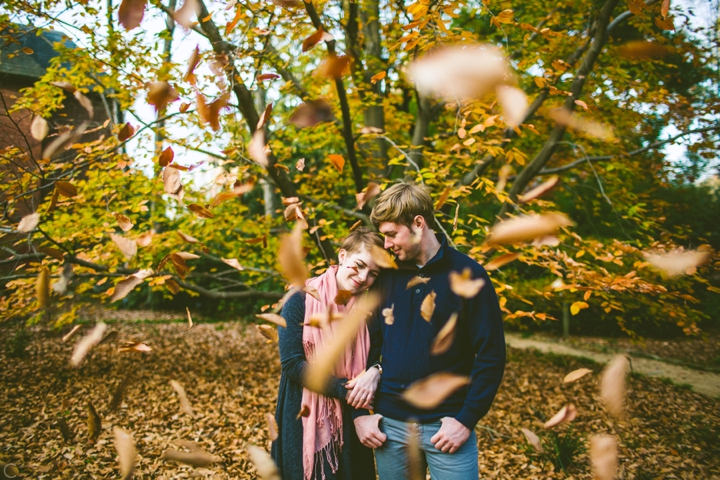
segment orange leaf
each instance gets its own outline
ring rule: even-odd
[[[204,207],[193,203],[188,205],[187,208],[201,218],[214,218],[214,214]]]
[[[127,31],[131,30],[139,26],[143,18],[147,2],[147,0],[122,0],[121,4],[118,11],[118,17],[121,24]]]
[[[438,406],[454,392],[470,382],[469,377],[447,372],[439,372],[417,381],[411,385],[403,392],[402,397],[405,401],[418,408],[427,410],[432,409]]]
[[[345,162],[344,158],[340,155],[336,154],[329,154],[328,158],[335,168],[341,173],[342,173],[344,166]]]

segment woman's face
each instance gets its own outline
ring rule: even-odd
[[[350,253],[342,249],[339,251],[339,266],[336,278],[339,289],[348,290],[354,295],[362,292],[368,289],[376,279],[380,272],[380,268],[375,262],[367,249],[364,246],[362,250]]]

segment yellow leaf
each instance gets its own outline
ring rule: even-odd
[[[572,315],[576,315],[581,311],[579,310],[587,308],[590,306],[585,302],[574,302],[571,306],[570,308]]]

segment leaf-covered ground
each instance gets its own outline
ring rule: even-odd
[[[253,327],[238,323],[200,324],[188,329],[187,324],[114,323],[108,330],[119,332],[117,337],[94,348],[79,369],[68,364],[76,339],[88,330],[87,326],[72,340],[63,344],[60,332],[35,331],[23,358],[9,357],[3,347],[0,351],[0,461],[18,464],[26,478],[119,478],[112,428],[117,425],[133,433],[138,453],[137,478],[255,478],[244,450],[248,444],[269,446],[264,414],[274,411],[280,369],[276,345],[267,343]],[[620,436],[621,478],[672,478],[697,479],[720,478],[720,405],[718,401],[659,381],[633,376],[629,378],[628,413],[625,422],[613,423],[599,405],[597,385],[600,366],[573,359],[511,350],[505,379],[491,413],[478,426],[481,470],[484,478],[564,478],[529,452],[520,428],[527,428],[542,435],[542,424],[566,403],[575,403],[579,416],[573,423],[574,432],[585,439],[589,433],[608,432]],[[202,470],[160,459],[165,448],[183,449],[172,443],[179,439],[192,440],[222,460]],[[88,443],[87,402],[91,402],[102,418],[102,430],[95,444]],[[183,384],[194,409],[194,417],[181,412],[178,397],[169,382],[173,379]],[[130,340],[143,341],[154,349],[149,353],[117,353],[118,345]],[[582,454],[568,471],[575,478],[591,478],[587,456]],[[562,380],[564,374],[586,365],[596,373],[564,386]],[[114,392],[128,375],[130,379],[120,408],[114,412],[109,409]],[[13,338],[14,332],[7,325],[0,328],[3,339]],[[72,439],[64,440],[61,425],[66,425]],[[569,429],[562,425],[557,428],[562,434]]]

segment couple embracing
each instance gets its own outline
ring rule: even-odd
[[[490,408],[501,381],[505,363],[505,344],[500,309],[496,294],[484,269],[476,262],[448,245],[445,236],[434,234],[434,203],[424,187],[410,183],[399,183],[387,189],[377,198],[370,218],[385,240],[367,228],[356,228],[342,243],[337,265],[307,282],[318,291],[320,300],[300,292],[285,302],[282,312],[288,327],[278,329],[282,371],[276,416],[280,434],[271,451],[284,480],[375,480],[375,460],[380,480],[408,479],[410,469],[406,452],[412,424],[419,435],[421,461],[434,480],[474,480],[478,478],[478,448],[474,427]],[[339,290],[348,290],[353,295],[347,305],[332,305],[341,315],[351,309],[359,297],[370,288],[377,292],[382,302],[337,363],[332,380],[323,392],[314,392],[304,387],[306,370],[315,350],[331,339],[334,321],[323,329],[307,326],[312,315],[326,312]],[[470,382],[433,409],[421,410],[403,401],[402,393],[413,383],[437,372],[449,372],[470,377]],[[484,279],[484,287],[472,299],[463,299],[451,291],[449,275],[453,272],[461,273],[468,268],[473,279]],[[451,347],[439,355],[430,354],[433,341],[452,314],[457,314],[456,333]],[[399,269],[381,271],[371,254],[374,245],[389,249],[395,254]],[[427,321],[420,311],[424,299],[433,292],[436,296],[432,317]],[[392,308],[393,322],[386,322],[382,310]],[[297,417],[302,407],[308,409],[305,416]]]

